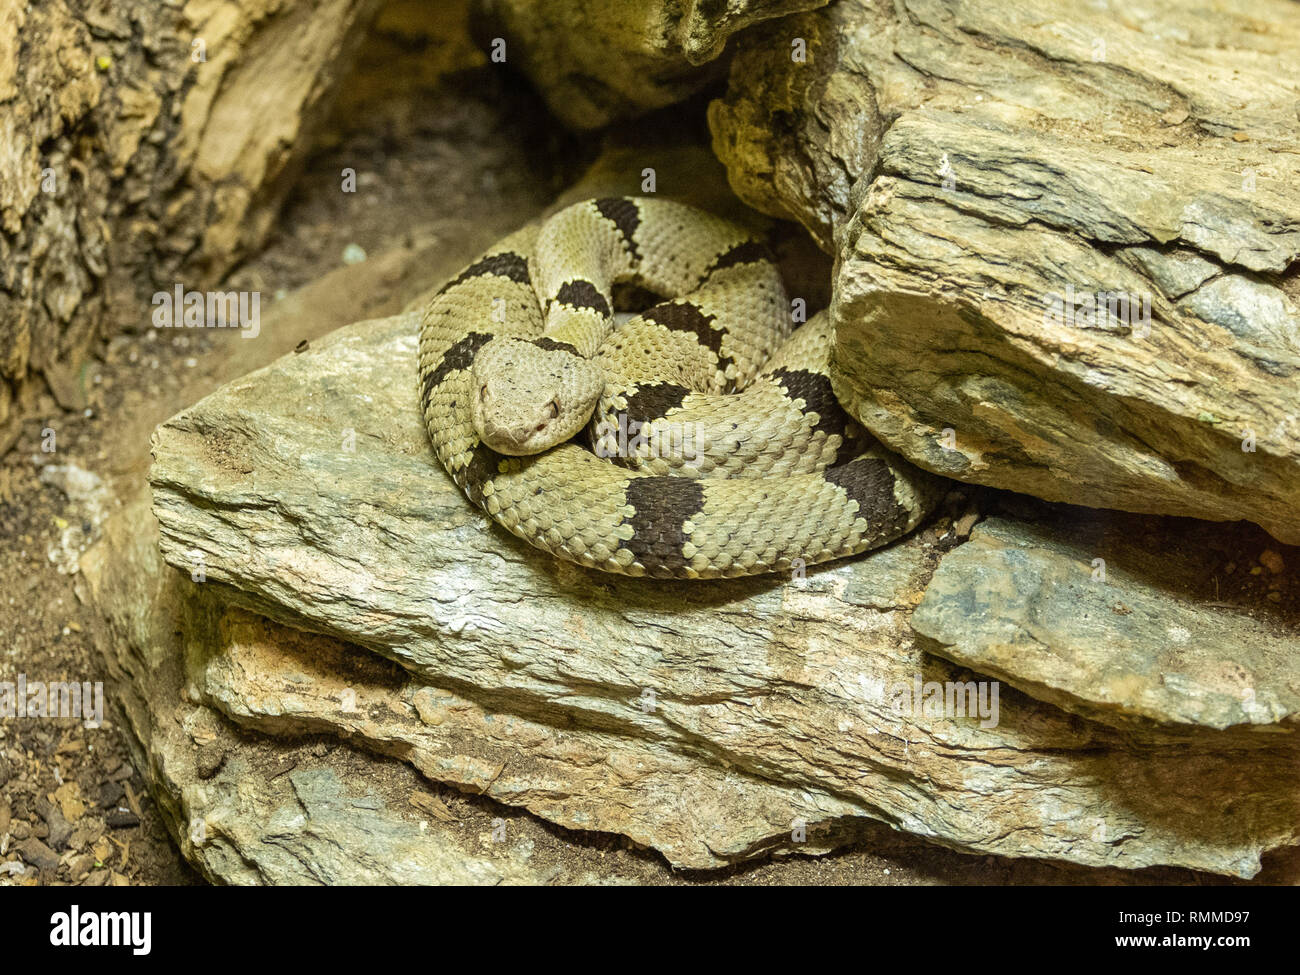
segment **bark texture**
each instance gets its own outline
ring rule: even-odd
[[[148,327],[151,293],[181,285],[204,290],[264,240],[336,86],[380,0],[127,0],[65,0],[37,4],[0,0],[0,453],[17,437],[18,406],[41,376],[63,408],[84,406],[82,364],[94,339],[122,328]]]

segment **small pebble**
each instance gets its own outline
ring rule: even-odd
[[[116,805],[124,796],[124,787],[118,782],[111,781],[105,783],[101,786],[99,800],[101,807],[106,808]]]
[[[47,815],[46,820],[48,831],[48,845],[54,849],[61,851],[67,849],[73,830],[73,826],[64,817],[58,807],[51,807]]]
[[[89,854],[80,854],[69,859],[69,869],[74,880],[79,880],[87,876],[94,865],[94,857]]]
[[[1266,568],[1274,575],[1281,574],[1285,568],[1285,563],[1281,555],[1276,550],[1266,549],[1260,554],[1259,559],[1260,564]]]
[[[57,868],[59,864],[59,856],[43,842],[35,838],[28,838],[17,845],[16,850],[25,862],[41,870],[47,870],[51,871]]]
[[[140,821],[133,811],[125,807],[118,807],[109,811],[105,816],[105,821],[110,828],[119,829],[129,828],[139,825]]]

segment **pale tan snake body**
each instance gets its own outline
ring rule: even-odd
[[[831,393],[828,375],[830,333],[826,315],[817,316],[789,337],[791,313],[779,276],[762,243],[734,224],[686,206],[656,199],[609,198],[573,205],[504,239],[444,287],[426,309],[421,327],[419,365],[422,410],[436,457],[469,498],[508,530],[553,555],[603,571],[668,578],[717,578],[789,570],[879,547],[911,530],[932,509],[942,483],[879,447],[842,412]],[[613,289],[626,280],[666,299],[615,329]],[[595,449],[571,440],[583,431]]]

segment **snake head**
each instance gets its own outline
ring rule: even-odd
[[[582,356],[571,346],[543,338],[534,340],[497,337],[479,349],[472,366],[472,423],[481,441],[498,453],[514,456],[536,454],[569,439],[585,427],[606,384],[601,365]]]

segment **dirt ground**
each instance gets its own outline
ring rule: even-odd
[[[137,467],[148,429],[224,377],[236,337],[203,330],[176,332],[149,328],[143,310],[140,329],[105,342],[84,374],[88,405],[82,413],[62,411],[48,395],[26,419],[19,443],[0,463],[0,627],[4,675],[23,673],[31,680],[110,681],[88,636],[95,622],[75,591],[76,556],[99,530],[66,495],[67,464],[93,473],[108,486]],[[486,193],[542,206],[571,172],[542,170],[530,159],[522,159],[490,82],[470,70],[429,95],[421,125],[402,119],[401,151],[397,153],[390,121],[343,137],[314,157],[266,250],[232,275],[225,288],[258,290],[274,301],[348,263],[363,260],[446,217],[446,201]],[[87,728],[78,719],[0,722],[0,883],[104,885],[203,883],[179,855],[149,797],[111,712],[101,727]],[[761,862],[710,875],[674,874],[654,853],[632,850],[620,837],[574,833],[541,824],[550,840],[539,856],[578,862],[593,870],[608,856],[651,883],[882,884],[1224,883],[1223,879],[1170,869],[1127,873],[955,853],[879,826],[861,844],[831,856]],[[467,827],[488,816],[520,817],[526,815],[448,790],[438,792]],[[1216,596],[1225,600],[1268,584],[1269,574],[1246,562],[1217,584]],[[1271,857],[1257,883],[1287,882],[1300,875],[1300,855]],[[339,172],[354,167],[371,192],[353,195],[338,192]],[[571,157],[589,156],[592,146],[576,146]]]

